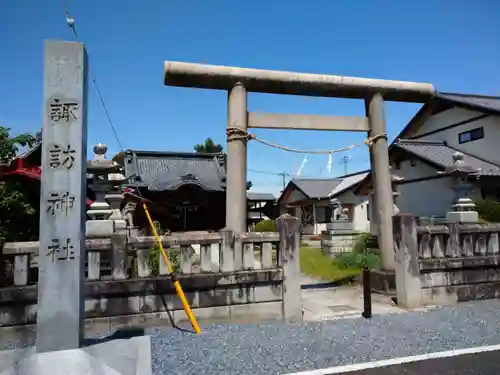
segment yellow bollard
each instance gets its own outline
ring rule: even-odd
[[[162,244],[158,234],[145,203],[143,201],[143,207],[148,220],[151,227],[156,240],[159,246],[164,260],[167,266],[169,272],[172,278],[173,284],[180,299],[185,311],[188,318],[189,319],[196,334],[200,334],[201,332],[200,328],[196,319],[191,309],[183,291],[180,283],[175,276],[173,272],[173,269],[169,261],[165,250]]]

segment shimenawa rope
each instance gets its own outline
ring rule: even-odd
[[[368,138],[361,144],[356,144],[342,148],[337,149],[323,150],[308,150],[296,149],[276,144],[259,138],[254,134],[249,133],[239,128],[232,127],[228,127],[226,131],[226,135],[232,139],[254,140],[271,147],[282,150],[295,153],[310,154],[332,154],[341,152],[348,151],[361,146],[364,144],[368,146],[368,147],[372,147],[374,141],[380,138],[387,138],[386,133],[378,134]]]

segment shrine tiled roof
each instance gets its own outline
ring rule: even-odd
[[[125,175],[128,179],[130,185],[146,187],[151,191],[162,191],[175,190],[181,186],[188,184],[198,185],[205,190],[210,191],[225,191],[225,156],[221,154],[185,153],[140,151],[132,150],[127,150],[124,163],[125,169]]]

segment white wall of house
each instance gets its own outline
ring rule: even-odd
[[[370,232],[370,223],[368,219],[368,196],[356,196],[351,190],[347,190],[338,196],[337,197],[343,205],[350,206],[349,219],[353,224],[353,229],[359,231],[366,232]],[[316,217],[316,224],[304,224],[303,226],[302,233],[308,235],[319,235],[322,231],[326,230],[326,226],[330,219],[329,217],[325,217],[325,210],[322,208],[330,205],[328,201],[319,201],[315,205],[316,209],[315,213]]]
[[[430,117],[417,129],[408,133],[408,138],[416,136],[440,129],[467,120],[480,116],[484,113],[457,107],[454,107],[447,110],[438,113]],[[451,130],[455,133],[457,128],[453,128],[449,130]],[[432,139],[437,139],[433,137]]]
[[[398,185],[400,195],[397,200],[397,205],[401,213],[410,213],[419,216],[433,216],[444,217],[451,208],[455,194],[451,188],[452,181],[451,177],[446,176],[441,178],[429,180],[411,182]],[[475,187],[471,193],[471,199],[479,199],[481,195],[480,187]]]
[[[498,146],[500,143],[500,116],[495,115],[491,115],[481,119],[469,122],[466,124],[421,137],[420,140],[427,140],[446,141],[448,145],[464,152],[493,162],[500,163],[500,151]],[[409,136],[421,135],[451,125],[483,115],[483,113],[455,107],[432,116],[414,133]],[[464,143],[459,143],[459,134],[479,127],[483,127],[484,133],[484,138]]]
[[[449,211],[453,200],[454,194],[450,187],[451,181],[449,177],[405,183],[398,185],[400,195],[397,199],[397,205],[401,213],[410,213],[416,216],[445,216],[447,211]]]
[[[416,158],[412,160],[404,160],[397,164],[391,160],[391,166],[392,170],[397,176],[402,177],[406,180],[418,179],[437,176],[437,169],[427,163],[425,163],[419,159]]]
[[[340,194],[338,198],[342,204],[352,205],[351,220],[353,224],[353,229],[356,230],[366,232],[370,232],[370,226],[368,209],[369,209],[369,196],[358,196],[353,193],[352,188]]]
[[[451,180],[447,177],[438,178],[426,180],[419,180],[420,179],[438,176],[437,169],[422,161],[416,158],[414,159],[401,161],[399,164],[391,163],[394,173],[404,178],[401,184],[398,185],[399,195],[397,198],[397,206],[400,212],[405,213],[410,213],[419,216],[444,216],[451,204],[454,195],[451,189]]]

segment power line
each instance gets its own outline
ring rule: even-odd
[[[249,168],[248,171],[256,173],[271,175],[283,175],[292,176],[289,174],[284,172],[280,172],[266,171],[254,169]]]
[[[282,182],[281,182],[283,190],[285,189],[286,185],[286,177],[291,177],[292,175],[288,173],[284,172],[277,172],[265,171],[253,169],[249,169],[247,170],[251,172],[258,173],[268,175],[281,176],[282,180]]]
[[[296,176],[295,175],[290,173],[285,172],[281,172],[267,171],[249,168],[248,171],[250,172],[262,174],[266,175],[279,176],[282,178],[281,184],[283,189],[283,191],[286,187],[287,182],[286,177],[292,178]],[[310,179],[316,178],[321,179],[321,176],[303,175],[302,174],[301,178],[312,178]]]
[[[296,177],[296,175],[291,173],[283,172],[277,172],[260,170],[249,168],[248,169],[249,172],[264,174],[280,176],[292,177]],[[311,178],[320,178],[320,176],[314,175],[303,175],[300,177]]]
[[[93,75],[89,63],[89,75],[92,82],[95,88],[108,121],[109,124],[113,132],[116,141],[122,152],[124,149],[112,120],[109,112],[102,95],[94,75]],[[62,0],[62,4],[66,17],[67,24],[71,28],[74,35],[76,41],[80,42],[76,28],[75,21],[73,17],[69,13],[64,3],[64,0]],[[88,50],[86,55],[89,55]]]

